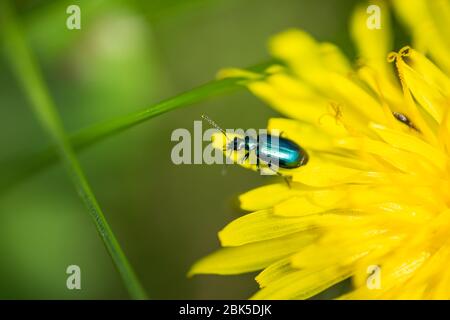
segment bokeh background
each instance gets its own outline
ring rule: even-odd
[[[153,103],[211,80],[220,68],[232,66],[244,67],[267,61],[266,43],[270,36],[287,28],[294,27],[305,29],[319,39],[336,43],[353,59],[355,54],[348,31],[349,17],[357,0],[151,0],[147,1],[93,0],[74,1],[22,0],[14,2],[29,42],[36,55],[66,127],[71,132],[94,123],[146,107]],[[277,114],[248,93],[241,91],[157,117],[97,144],[79,154],[85,172],[113,230],[151,298],[164,299],[244,299],[257,289],[253,274],[232,277],[200,276],[189,279],[185,275],[195,260],[218,248],[217,231],[240,214],[236,199],[240,193],[275,179],[261,176],[236,166],[173,165],[170,158],[172,131],[177,128],[193,129],[193,123],[204,112],[227,128],[264,128],[268,118]],[[7,299],[120,299],[128,296],[87,212],[61,166],[56,165],[17,185],[0,190],[0,298]],[[44,148],[49,142],[30,110],[27,101],[2,54],[0,60],[0,164]],[[80,265],[82,274],[82,291],[66,289],[66,267],[72,264]],[[68,30],[66,8],[73,3],[81,7],[81,30]],[[399,28],[395,28],[398,47],[408,41]],[[0,179],[7,174],[7,167],[0,165]]]

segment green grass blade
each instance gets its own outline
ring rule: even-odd
[[[139,299],[145,299],[146,295],[106,220],[100,207],[90,187],[72,148],[69,140],[66,136],[64,128],[38,67],[28,47],[15,17],[12,9],[7,1],[2,1],[0,5],[0,20],[5,43],[6,53],[16,74],[29,98],[34,112],[44,128],[52,139],[58,153],[70,175],[71,179],[94,221],[100,235],[132,298]]]
[[[240,83],[242,79],[235,78],[229,79],[216,80],[150,106],[138,111],[96,124],[90,126],[70,135],[69,139],[71,144],[76,151],[81,150],[103,139],[123,131],[164,113],[200,102],[215,96],[230,92],[243,87]],[[58,161],[57,150],[55,145],[47,148],[20,158],[8,160],[0,164],[0,168],[4,171],[3,178],[0,182],[0,192],[5,191],[43,169]],[[274,60],[251,67],[246,69],[256,71],[263,71],[265,68],[274,63]]]

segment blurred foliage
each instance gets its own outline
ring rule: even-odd
[[[136,110],[212,79],[220,68],[231,66],[243,67],[267,60],[266,43],[270,36],[289,27],[303,28],[320,39],[335,42],[351,57],[355,55],[347,30],[348,19],[356,0],[191,0],[152,0],[148,1],[92,0],[66,1],[23,0],[15,2],[29,42],[37,56],[67,129],[71,132],[96,122]],[[96,145],[80,155],[81,161],[104,212],[125,252],[152,298],[247,298],[256,288],[252,275],[231,277],[205,276],[188,279],[186,273],[193,261],[219,247],[216,232],[240,213],[235,196],[253,187],[267,183],[273,178],[263,177],[235,166],[174,166],[170,160],[171,132],[180,127],[191,129],[204,111],[227,128],[264,128],[268,118],[277,114],[246,92],[242,92],[166,114]],[[127,294],[90,220],[64,172],[58,165],[0,195],[0,298],[127,298]],[[40,149],[49,143],[27,106],[27,101],[2,56],[0,63],[0,161]],[[71,264],[80,265],[82,272],[82,291],[70,291],[65,288],[66,267]],[[66,7],[75,3],[81,7],[82,30],[66,29]]]

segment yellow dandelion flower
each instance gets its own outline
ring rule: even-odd
[[[366,25],[366,7],[359,7],[353,15],[351,29],[360,57],[355,69],[334,44],[318,42],[301,30],[288,30],[270,40],[270,50],[273,56],[285,62],[285,66],[272,67],[263,74],[255,74],[233,70],[224,71],[225,76],[246,75],[245,85],[256,95],[289,118],[270,119],[268,129],[278,129],[309,152],[308,165],[292,170],[281,170],[282,174],[291,177],[291,186],[282,183],[264,186],[240,195],[241,208],[250,212],[227,225],[218,235],[224,248],[199,261],[192,267],[191,274],[212,273],[226,275],[262,270],[255,278],[261,289],[252,297],[256,299],[288,299],[309,298],[346,279],[352,278],[352,290],[340,298],[387,299],[450,298],[450,195],[449,157],[450,129],[449,109],[450,99],[450,2],[445,0],[396,0],[391,3],[401,19],[412,32],[415,49],[406,46],[396,53],[389,53],[391,41],[386,7],[382,7],[381,29],[370,30]],[[379,278],[374,288],[369,281],[375,269]]]

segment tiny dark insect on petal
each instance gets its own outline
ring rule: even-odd
[[[406,125],[410,128],[416,130],[414,131],[420,132],[420,131],[415,125],[405,114],[398,112],[392,112],[393,116],[400,122]]]

